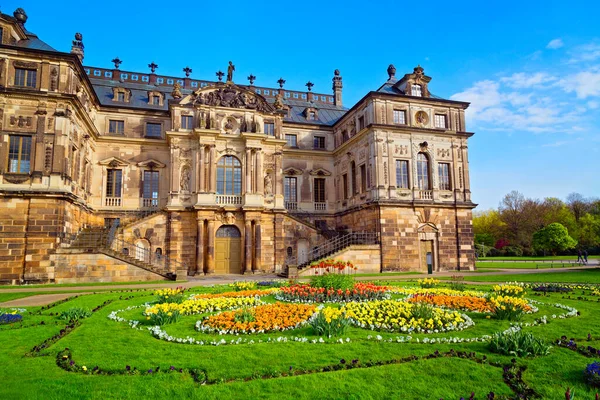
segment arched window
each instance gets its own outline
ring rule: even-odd
[[[241,195],[242,185],[242,170],[240,161],[235,156],[224,156],[219,159],[217,169],[217,194],[224,195]]]
[[[430,190],[430,173],[429,160],[428,156],[424,153],[418,153],[417,158],[417,185],[420,190]]]
[[[239,229],[234,225],[223,225],[217,230],[216,235],[217,238],[239,238],[241,237],[241,233]]]
[[[293,253],[293,251],[292,247],[287,247],[287,257],[292,257]]]

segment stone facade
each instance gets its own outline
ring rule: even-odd
[[[187,270],[189,275],[226,272],[249,273],[280,271],[288,264],[300,264],[333,238],[353,232],[378,233],[382,270],[425,270],[428,252],[435,270],[474,268],[468,150],[464,113],[469,104],[430,96],[430,79],[420,66],[397,80],[394,66],[388,68],[388,79],[350,108],[342,105],[342,76],[336,69],[332,81],[332,93],[314,93],[310,84],[307,91],[288,90],[280,80],[278,88],[256,86],[253,78],[245,85],[229,70],[227,82],[184,78],[157,75],[155,63],[149,73],[122,71],[116,58],[114,68],[84,67],[82,35],[76,35],[71,53],[58,52],[24,28],[27,18],[22,10],[11,16],[1,13],[2,41],[0,50],[0,281],[50,281],[58,279],[56,264],[50,260],[57,250],[74,245],[84,229],[119,226],[115,238],[135,254],[147,252],[168,258],[171,271]]]

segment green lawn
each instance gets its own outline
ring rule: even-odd
[[[483,276],[466,276],[465,280],[469,281],[492,282],[510,282],[514,281],[525,282],[557,282],[572,283],[576,282],[589,283],[596,283],[600,284],[600,268],[592,269],[564,272],[560,272],[552,273],[544,272],[528,274],[487,275]],[[439,279],[447,280],[447,277],[440,277]]]
[[[562,260],[571,260],[575,262],[577,261],[577,255],[568,255],[566,256],[557,256],[535,257],[509,257],[505,256],[499,257],[480,257],[479,260],[482,261],[500,261],[504,260],[509,261],[539,261]],[[600,256],[596,255],[589,255],[587,259],[596,259],[600,258]]]
[[[168,334],[178,337],[190,336],[198,340],[252,338],[273,339],[274,343],[204,346],[168,342],[154,338],[145,328],[148,324],[139,308],[121,312],[119,316],[140,321],[141,330],[133,329],[124,322],[116,322],[107,318],[111,312],[154,300],[149,292],[89,294],[60,304],[37,315],[38,307],[32,307],[24,314],[23,327],[0,326],[0,342],[4,344],[0,357],[0,398],[15,399],[91,399],[150,398],[155,399],[204,398],[353,399],[451,399],[468,398],[473,390],[481,400],[492,390],[499,396],[515,396],[503,381],[502,368],[455,357],[420,358],[437,351],[475,352],[478,358],[485,354],[489,361],[508,364],[511,357],[491,353],[485,343],[421,344],[414,340],[428,338],[473,338],[509,328],[510,322],[484,318],[483,314],[469,313],[476,325],[464,331],[433,334],[414,334],[412,343],[385,342],[367,338],[381,334],[382,339],[392,339],[406,334],[371,331],[352,327],[342,337],[352,339],[347,343],[301,343],[293,341],[295,337],[317,338],[308,327],[278,333],[236,336],[198,333],[193,326],[202,316],[185,316],[177,323],[162,327]],[[595,392],[583,382],[582,371],[592,360],[564,348],[553,348],[549,356],[517,360],[526,367],[524,382],[538,392],[542,399],[563,399],[566,387],[575,388],[576,399],[592,399]],[[543,302],[537,314],[525,316],[521,322],[531,322],[542,315],[548,315],[548,324],[525,329],[550,342],[561,336],[584,338],[589,333],[595,338],[600,338],[600,326],[597,321],[600,305],[596,298],[586,293],[588,301],[564,298],[564,294],[554,294],[544,297],[527,296]],[[113,301],[100,309],[71,332],[34,357],[25,356],[32,348],[60,331],[65,324],[55,315],[72,307],[95,308],[108,300]],[[114,375],[96,375],[65,371],[57,365],[57,354],[66,347],[70,349],[74,363],[92,370],[95,366]],[[170,366],[188,369],[198,368],[206,371],[209,385],[199,385],[186,373],[155,373],[156,369],[169,370]],[[582,281],[600,280],[600,271],[583,271],[579,273],[536,274],[537,279],[576,276]],[[554,303],[576,307],[582,315],[576,318],[550,319],[550,315],[564,313]],[[341,365],[354,361],[365,367],[327,372],[318,372],[324,368]],[[124,374],[128,365],[146,373],[134,375]],[[220,288],[195,288],[196,292],[216,291]],[[277,344],[276,337],[287,337],[289,342]],[[418,356],[417,360],[401,361],[408,356]],[[370,362],[380,362],[389,365],[369,366]],[[490,276],[468,278],[490,280]],[[476,290],[487,290],[487,286],[476,286]]]
[[[12,286],[13,285],[0,285],[0,289],[6,289],[11,290],[11,289],[34,288],[44,288],[83,287],[106,286],[134,285],[155,284],[162,284],[175,283],[175,282],[163,280],[158,280],[154,281],[145,281],[123,282],[104,282],[82,283],[76,283],[54,284],[50,283],[48,284]],[[183,283],[188,281],[179,281],[176,283]]]
[[[563,268],[562,264],[542,263],[538,264],[534,263],[524,262],[509,262],[505,263],[501,262],[476,262],[476,267],[479,269],[485,269],[485,272],[489,272],[488,269],[544,269],[559,268]]]

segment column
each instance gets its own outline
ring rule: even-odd
[[[281,152],[277,152],[276,154],[275,152],[275,183],[274,187],[275,187],[274,195],[283,195],[282,184],[281,170],[282,166],[282,154]]]
[[[245,246],[245,257],[244,264],[243,273],[248,273],[252,271],[252,229],[251,220],[246,219],[245,224],[245,238],[244,242]]]
[[[204,273],[204,220],[200,218],[197,218],[197,248],[196,265],[195,274]]]
[[[210,158],[209,165],[210,169],[209,184],[209,192],[214,193],[216,192],[216,167],[217,169],[216,160],[216,148],[214,144],[210,146]]]
[[[257,193],[259,194],[263,194],[264,192],[264,187],[263,164],[263,154],[262,149],[260,149],[256,151],[256,173]]]
[[[206,266],[206,273],[214,273],[215,269],[215,234],[214,223],[213,219],[208,221],[207,243]]]
[[[260,220],[257,220],[255,226],[255,232],[254,244],[255,248],[254,255],[254,261],[252,267],[253,272],[259,271],[261,268],[261,258],[262,254],[261,249],[261,234],[262,236],[261,229]]]
[[[245,173],[245,186],[246,184],[245,190],[246,194],[252,193],[251,188],[251,171],[252,155],[252,151],[250,148],[246,148],[246,152]]]
[[[206,191],[205,184],[205,147],[204,145],[200,145],[199,150],[199,163],[198,167],[199,173],[198,188],[198,192],[204,192]]]

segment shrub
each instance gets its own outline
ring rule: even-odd
[[[433,288],[437,286],[440,282],[439,280],[432,278],[425,278],[423,279],[419,279],[418,282],[421,288]]]
[[[59,317],[60,319],[65,320],[70,322],[75,321],[86,318],[90,316],[91,316],[91,311],[81,308],[71,308],[67,310],[62,312]]]
[[[520,357],[535,356],[540,356],[547,355],[552,346],[548,345],[541,339],[528,332],[524,332],[520,330],[515,331],[510,329],[503,332],[498,332],[492,335],[489,346],[490,350],[496,353]]]
[[[257,321],[252,311],[246,308],[243,308],[243,309],[236,311],[234,315],[234,321],[240,323],[245,323],[253,322]]]
[[[354,278],[350,275],[327,273],[326,274],[313,276],[310,281],[310,285],[315,288],[320,288],[338,290],[343,290],[352,289],[354,285]]]
[[[584,377],[587,383],[594,387],[600,387],[600,362],[596,361],[594,363],[588,364],[584,372]]]
[[[185,298],[184,294],[185,290],[183,287],[178,287],[174,289],[169,288],[157,290],[153,293],[157,296],[157,303],[179,303],[184,302]]]
[[[165,310],[159,310],[154,313],[148,314],[147,319],[154,325],[163,325],[178,322],[180,318],[181,314],[180,314],[179,310],[164,311]]]
[[[316,334],[320,336],[328,336],[326,337],[338,336],[344,333],[349,325],[349,321],[344,312],[339,309],[330,307],[326,307],[319,312],[314,314],[310,321],[310,324]]]
[[[505,253],[506,256],[516,257],[520,257],[523,256],[523,249],[519,246],[515,246],[509,245],[511,246],[505,246],[503,249]]]
[[[416,303],[412,309],[412,317],[418,320],[419,319],[428,320],[434,318],[435,312],[434,307],[429,304],[425,303]]]
[[[255,282],[243,281],[239,281],[228,285],[234,290],[237,291],[255,290],[257,286]]]
[[[20,322],[22,321],[22,315],[13,313],[3,313],[5,314],[0,314],[0,325],[9,324]]]

